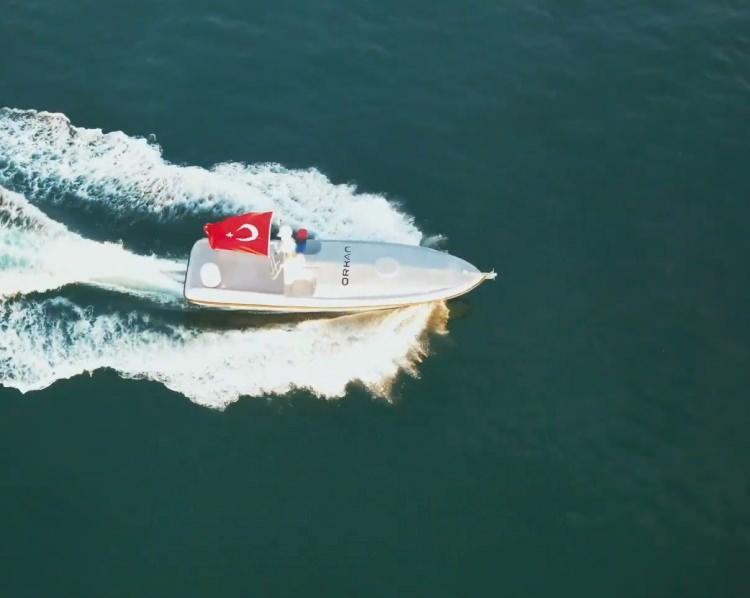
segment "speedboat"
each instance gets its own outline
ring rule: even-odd
[[[496,277],[494,272],[482,272],[465,260],[428,247],[369,241],[308,239],[294,251],[289,252],[282,233],[282,239],[268,242],[264,254],[213,248],[207,239],[197,240],[191,251],[184,283],[184,295],[187,301],[196,305],[265,313],[348,313],[388,309],[451,299],[469,292],[484,281]],[[256,239],[258,230],[253,230],[252,240]],[[290,233],[286,231],[288,243]]]

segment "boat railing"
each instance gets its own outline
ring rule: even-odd
[[[269,253],[269,259],[271,263],[271,277],[275,280],[280,275],[283,270],[284,262],[284,257],[281,251],[277,252],[275,246],[271,245]]]

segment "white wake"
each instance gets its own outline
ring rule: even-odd
[[[353,186],[333,184],[317,170],[289,170],[277,165],[220,164],[210,169],[172,164],[165,160],[158,145],[121,133],[74,127],[63,114],[0,108],[0,183],[24,194],[0,188],[0,384],[26,392],[45,388],[57,381],[108,367],[124,377],[156,381],[202,405],[221,409],[242,396],[278,395],[303,388],[321,397],[342,397],[351,383],[360,383],[375,395],[388,397],[398,372],[417,374],[416,365],[426,353],[429,332],[443,332],[449,314],[444,304],[418,306],[394,311],[231,330],[208,330],[191,324],[187,312],[170,316],[182,323],[165,323],[161,314],[142,306],[131,312],[96,313],[54,293],[65,285],[82,284],[168,301],[181,299],[180,262],[156,256],[136,255],[118,243],[88,240],[47,216],[40,208],[60,200],[96,206],[112,218],[140,216],[177,221],[182,214],[223,215],[240,211],[273,209],[284,223],[307,226],[322,236],[386,240],[417,244],[423,237],[411,218],[383,196],[357,192]]]
[[[36,292],[46,292],[71,284],[87,284],[164,300],[177,300],[181,294],[181,285],[178,281],[178,273],[184,269],[184,263],[151,256],[138,255],[125,250],[121,244],[88,240],[70,231],[63,225],[51,219],[21,195],[0,187],[0,299]]]
[[[316,169],[292,170],[277,164],[222,163],[210,169],[173,164],[163,159],[161,147],[142,138],[129,136],[122,132],[110,132],[73,126],[64,114],[4,108],[0,111],[0,183],[22,179],[24,192],[31,201],[57,201],[67,193],[81,201],[104,205],[114,213],[148,213],[160,218],[175,218],[185,213],[228,213],[274,210],[278,219],[293,226],[305,226],[326,238],[355,238],[418,244],[423,236],[412,219],[381,195],[357,192],[353,185],[334,184]]]
[[[389,397],[391,383],[401,370],[416,376],[416,365],[426,352],[427,332],[443,332],[448,310],[443,304],[417,306],[384,313],[365,314],[245,330],[207,331],[181,326],[163,326],[146,315],[136,313],[95,315],[62,297],[33,302],[0,302],[0,377],[2,384],[25,392],[44,388],[59,380],[109,367],[124,377],[156,381],[200,404],[221,409],[243,396],[281,395],[295,389],[306,389],[321,397],[342,397],[350,383],[359,382],[377,396]]]

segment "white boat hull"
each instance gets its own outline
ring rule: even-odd
[[[450,299],[467,293],[488,278],[494,277],[494,273],[485,274],[464,260],[430,248],[387,243],[356,241],[309,241],[304,257],[304,281],[285,285],[283,273],[274,277],[272,260],[264,256],[233,251],[211,250],[206,239],[201,239],[192,248],[184,285],[184,297],[191,303],[204,306],[268,313],[348,313],[395,308]],[[217,279],[206,280],[205,269],[210,268]]]

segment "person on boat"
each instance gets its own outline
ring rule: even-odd
[[[297,244],[296,249],[297,253],[304,254],[308,238],[308,231],[304,228],[299,228],[296,233],[296,238]]]

